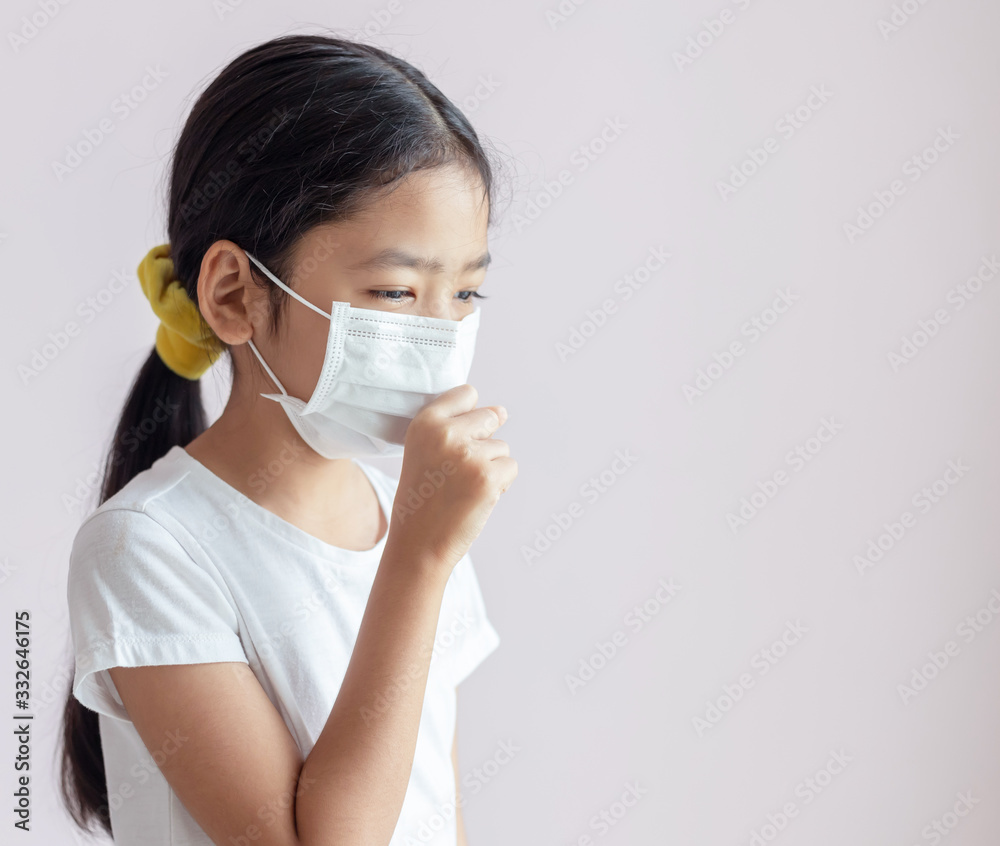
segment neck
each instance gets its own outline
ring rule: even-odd
[[[331,500],[357,483],[359,472],[351,459],[327,459],[313,451],[302,439],[278,403],[260,396],[256,388],[253,393],[234,389],[226,407],[217,421],[185,447],[188,453],[229,484],[257,503],[280,511],[291,508],[320,513],[329,509]]]

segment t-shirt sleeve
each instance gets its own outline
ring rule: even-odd
[[[203,663],[233,661],[248,663],[239,635],[238,617],[217,575],[195,561],[174,536],[146,512],[120,508],[94,512],[81,526],[74,540],[68,570],[67,595],[75,664],[72,693],[85,707],[112,718],[130,720],[107,669],[112,667]]]
[[[450,628],[455,631],[456,637],[453,649],[449,650],[451,670],[454,684],[458,685],[489,655],[499,646],[500,639],[486,612],[484,600],[471,559],[466,555],[455,567],[452,574],[456,590],[456,608]],[[441,637],[442,641],[448,637],[446,628]]]

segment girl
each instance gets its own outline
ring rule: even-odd
[[[166,244],[153,248],[138,267],[142,288],[160,319],[155,346],[132,386],[107,461],[101,503],[74,538],[67,585],[76,671],[63,718],[63,798],[80,827],[95,820],[121,844],[252,844],[274,846],[465,842],[457,786],[455,686],[498,645],[467,551],[518,470],[506,443],[492,436],[508,417],[502,406],[477,407],[478,393],[467,381],[478,322],[494,185],[490,163],[469,121],[417,68],[375,47],[330,37],[294,34],[250,49],[224,69],[196,101],[173,154]],[[197,380],[224,350],[229,352],[234,384],[220,419],[207,429]],[[403,455],[399,481],[359,459],[367,455]]]

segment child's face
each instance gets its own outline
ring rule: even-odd
[[[398,187],[349,223],[317,227],[304,237],[294,252],[294,278],[281,280],[328,313],[331,301],[345,301],[356,307],[459,320],[472,312],[473,292],[483,283],[489,258],[487,251],[487,206],[480,186],[455,167],[419,171],[396,183]],[[304,307],[287,312],[289,321],[310,315],[311,310]],[[416,264],[421,259],[431,262],[430,267]],[[329,325],[318,324],[324,337]]]
[[[487,204],[480,184],[455,166],[415,172],[396,183],[396,189],[349,222],[316,227],[301,239],[294,252],[292,273],[280,280],[328,315],[333,301],[348,302],[352,307],[459,320],[473,312],[474,291],[483,284],[489,259],[487,248]],[[286,294],[279,335],[270,337],[266,306],[268,293],[239,272],[235,276],[244,281],[237,287],[232,275],[218,270],[217,293],[208,298],[221,314],[219,321],[232,335],[226,338],[207,312],[205,317],[231,346],[240,373],[250,371],[252,353],[245,341],[251,339],[290,395],[307,400],[320,377],[331,321]],[[207,254],[201,277],[213,276]],[[231,270],[231,259],[224,258],[213,265]],[[261,390],[272,391],[277,387],[267,383]],[[210,252],[230,242],[216,242]],[[229,298],[222,295],[227,286],[232,287]]]

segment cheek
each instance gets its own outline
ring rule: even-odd
[[[323,367],[330,324],[328,320],[321,320],[317,314],[315,320],[290,321],[283,339],[281,361],[281,369],[277,371],[288,393],[307,402],[312,394]]]

